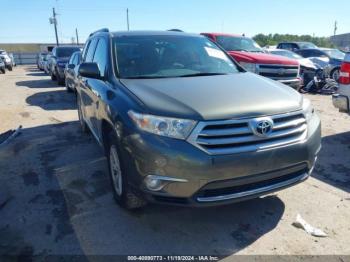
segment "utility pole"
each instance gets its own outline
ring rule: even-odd
[[[52,17],[49,19],[51,24],[54,24],[55,33],[56,39],[56,43],[58,47],[59,45],[58,37],[57,28],[57,20],[56,15],[57,15],[55,11],[55,8],[53,8],[53,17]]]
[[[130,30],[129,25],[129,12],[128,7],[126,11],[127,19],[127,30],[129,31]]]
[[[79,44],[79,39],[78,34],[78,30],[76,27],[76,40],[78,46]]]
[[[334,28],[334,36],[335,36],[338,28],[337,25],[337,21],[335,21]]]

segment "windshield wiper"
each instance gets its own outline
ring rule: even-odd
[[[206,72],[208,73],[198,73],[183,75],[177,77],[190,77],[203,76],[207,76],[222,75],[227,75],[227,73],[212,73]]]
[[[165,78],[170,78],[167,76],[132,76],[130,77],[125,77],[122,79],[150,79]]]

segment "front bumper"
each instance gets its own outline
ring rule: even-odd
[[[332,100],[334,107],[335,107],[339,109],[339,111],[344,112],[348,112],[350,111],[349,104],[349,98],[346,96],[344,96],[339,94],[335,94],[332,96]]]
[[[167,138],[144,133],[129,135],[122,140],[123,146],[123,161],[128,171],[129,182],[135,191],[151,202],[179,205],[202,206],[222,205],[257,197],[294,185],[307,179],[313,169],[321,144],[320,119],[315,115],[309,122],[307,139],[299,143],[262,151],[225,155],[209,155],[185,141]],[[144,184],[144,178],[149,175],[165,176],[188,181],[168,183],[160,192],[154,192],[147,189]]]
[[[294,79],[290,80],[276,80],[278,81],[293,88],[294,89],[299,90],[301,88],[302,84],[302,83],[301,79]]]

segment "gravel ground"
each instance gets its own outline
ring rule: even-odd
[[[350,255],[350,117],[334,110],[329,96],[308,95],[322,120],[323,145],[315,171],[310,179],[296,186],[266,197],[223,207],[194,209],[153,205],[133,213],[122,210],[113,201],[106,169],[106,161],[101,150],[91,136],[81,133],[77,119],[75,97],[51,81],[48,76],[30,66],[24,66],[0,76],[0,133],[23,126],[21,134],[5,146],[0,147],[0,254],[33,254],[37,255],[68,254],[103,255],[110,254],[208,254],[228,257],[234,254],[285,255]],[[292,226],[298,213],[309,223],[322,229],[329,235],[325,238],[315,238]]]

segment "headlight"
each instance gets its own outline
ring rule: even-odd
[[[246,70],[250,72],[257,73],[257,65],[253,63],[241,62],[240,61],[240,65],[246,69]]]
[[[189,135],[196,124],[196,121],[190,120],[173,118],[163,117],[151,115],[142,114],[131,111],[129,111],[128,114],[135,123],[141,130],[162,136],[165,136],[180,139],[186,139]]]
[[[309,99],[304,98],[303,101],[303,111],[305,115],[307,121],[309,121],[313,116],[314,112],[314,108],[313,108]]]

